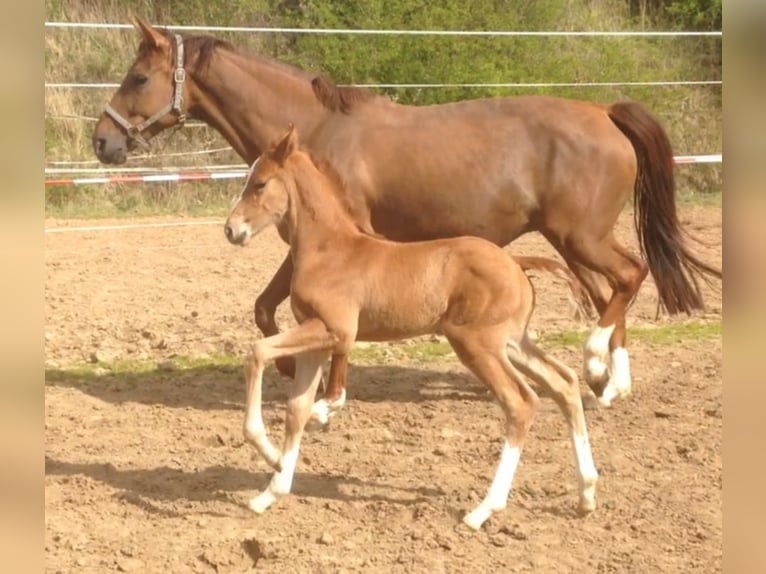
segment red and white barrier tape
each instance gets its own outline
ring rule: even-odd
[[[106,177],[74,178],[58,178],[45,180],[45,185],[81,185],[92,184],[154,182],[172,182],[195,181],[229,179],[242,178],[246,176],[248,170],[239,170],[227,172],[196,172],[174,173],[160,173],[145,175],[118,175]]]
[[[159,173],[143,175],[116,175],[104,177],[74,178],[53,178],[45,180],[45,185],[77,185],[119,183],[134,183],[200,181],[244,178],[247,174],[247,170],[213,172],[208,171],[200,172]],[[722,154],[714,154],[710,155],[696,155],[678,156],[674,157],[676,164],[705,163],[722,163]]]
[[[722,154],[713,154],[709,155],[697,155],[675,156],[674,159],[676,164],[701,163],[722,163]]]

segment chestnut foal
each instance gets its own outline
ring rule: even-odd
[[[249,501],[249,508],[261,514],[280,496],[290,493],[303,430],[309,420],[323,365],[333,353],[348,354],[355,340],[386,341],[433,333],[444,334],[461,361],[496,395],[506,417],[506,439],[495,475],[485,499],[462,519],[471,528],[478,529],[493,513],[505,508],[522,448],[540,400],[525,380],[524,374],[550,393],[570,425],[579,481],[579,506],[584,513],[595,508],[595,489],[598,476],[592,457],[576,373],[545,354],[527,336],[527,327],[534,305],[534,289],[521,267],[498,246],[482,238],[462,237],[401,244],[365,233],[352,217],[340,179],[332,166],[299,148],[297,132],[292,128],[252,165],[241,196],[225,222],[225,235],[232,244],[243,245],[269,225],[282,225],[289,233],[293,271],[290,300],[298,325],[291,330],[256,341],[245,363],[246,393],[245,437],[276,471],[266,489]],[[267,362],[286,355],[296,357],[296,376],[289,391],[283,451],[278,450],[268,438],[262,417],[262,379]]]

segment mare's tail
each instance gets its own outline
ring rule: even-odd
[[[705,308],[697,277],[722,279],[722,271],[700,260],[688,247],[676,211],[673,150],[667,134],[658,121],[640,104],[633,102],[619,102],[609,108],[609,117],[631,142],[635,150],[638,166],[635,188],[635,223],[642,254],[646,260],[657,287],[661,306],[671,314],[683,312],[690,314],[692,310]]]

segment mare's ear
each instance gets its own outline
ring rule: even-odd
[[[277,145],[273,154],[274,160],[283,165],[287,158],[298,148],[298,135],[294,125],[290,123],[288,130]]]
[[[139,18],[134,16],[132,19],[134,25],[148,43],[156,48],[169,48],[169,43],[166,37],[156,29]]]

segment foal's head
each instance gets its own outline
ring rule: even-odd
[[[254,236],[271,224],[279,224],[287,213],[289,206],[289,186],[295,186],[294,182],[284,168],[288,159],[298,148],[298,137],[294,127],[290,126],[285,135],[257,159],[252,165],[240,197],[233,207],[225,224],[224,231],[228,240],[235,245],[245,245]]]

